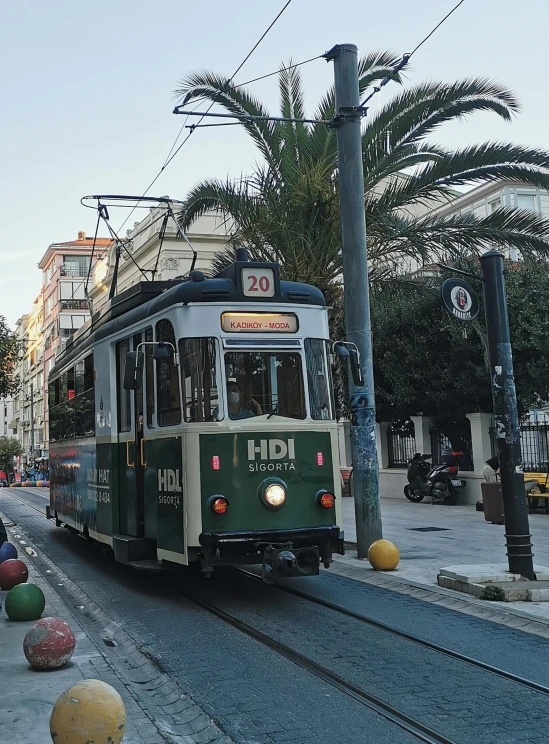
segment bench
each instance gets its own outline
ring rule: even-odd
[[[543,493],[528,493],[526,495],[528,503],[528,508],[529,514],[533,514],[539,506],[539,501],[544,499],[545,503],[545,513],[549,515],[549,493],[541,494]]]

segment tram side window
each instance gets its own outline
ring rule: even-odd
[[[156,360],[157,421],[159,426],[173,426],[181,423],[181,409],[178,374],[173,353],[169,359]],[[175,334],[171,322],[167,320],[161,320],[156,325],[156,341],[161,340],[171,344],[175,351],[176,347]]]
[[[116,348],[116,358],[118,402],[118,432],[128,432],[131,428],[131,391],[124,389],[123,384],[126,360],[126,356],[130,349],[130,341],[128,339],[118,342]]]
[[[144,346],[145,358],[145,374],[146,396],[146,407],[147,427],[150,429],[154,428],[154,374],[153,347],[149,345]],[[144,340],[149,344],[153,341],[153,331],[150,327],[145,330],[145,336]]]
[[[334,409],[331,376],[328,361],[328,342],[323,339],[305,339],[305,353],[311,417],[316,420],[330,420],[334,418]]]
[[[49,406],[49,433],[50,441],[68,440],[77,438],[94,436],[95,430],[95,404],[93,380],[93,373],[87,380],[83,372],[87,364],[93,371],[93,355],[90,355],[62,374],[60,378],[50,381],[48,388]]]
[[[216,338],[190,338],[180,340],[179,347],[182,391],[183,389],[184,419],[188,422],[203,422],[216,421],[220,419],[216,361]]]

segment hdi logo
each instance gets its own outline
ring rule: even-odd
[[[286,442],[280,439],[261,439],[258,446],[255,440],[248,440],[248,459],[251,461],[256,460],[256,455],[259,455],[259,460],[280,460],[286,458],[293,460],[295,459],[295,439],[290,439]]]
[[[158,477],[158,490],[161,492],[176,492],[181,493],[182,489],[181,487],[180,472],[179,470],[163,469],[157,469]]]

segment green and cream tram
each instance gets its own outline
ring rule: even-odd
[[[143,282],[115,297],[100,318],[94,317],[68,341],[49,378],[50,476],[51,485],[48,518],[112,547],[116,560],[141,568],[158,568],[164,563],[199,564],[206,574],[219,564],[262,564],[283,575],[317,575],[320,561],[328,567],[334,553],[344,552],[337,428],[332,394],[327,310],[323,295],[314,287],[280,280],[278,265],[248,262],[243,251],[233,264],[213,279],[194,270],[185,281]]]

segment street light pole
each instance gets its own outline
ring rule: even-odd
[[[359,354],[362,385],[349,376],[351,421],[351,438],[357,545],[357,557],[367,558],[369,546],[382,536],[382,529],[379,493],[372,349],[369,295],[362,152],[361,119],[363,112],[360,107],[357,46],[351,44],[335,45],[325,56],[327,60],[334,62],[334,74],[336,115],[333,122],[337,133],[338,163],[339,179],[346,332],[347,341],[355,345]]]
[[[504,258],[501,253],[492,250],[485,253],[480,258],[482,272],[486,327],[487,332],[494,413],[504,510],[506,545],[510,573],[519,574],[531,580],[535,580],[532,548],[522,466],[519,424],[505,286],[504,269]]]
[[[30,406],[31,428],[31,439],[30,452],[31,468],[34,464],[34,395],[33,384],[31,381],[30,386]]]

